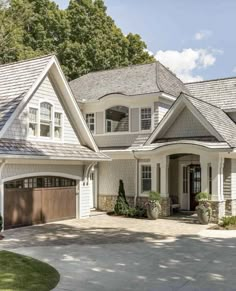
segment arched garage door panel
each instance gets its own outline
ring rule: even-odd
[[[76,218],[76,194],[75,181],[69,179],[54,177],[39,177],[37,178],[29,178],[7,182],[5,185],[4,196],[4,225],[6,229],[8,228],[22,226],[66,219]],[[36,187],[40,185],[40,188]]]

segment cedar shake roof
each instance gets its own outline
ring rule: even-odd
[[[70,85],[75,97],[80,101],[90,101],[97,100],[109,94],[121,94],[129,96],[161,92],[169,94],[177,98],[181,92],[190,93],[181,80],[176,77],[173,73],[159,62],[158,61],[153,63],[147,64],[130,66],[122,68],[89,73],[70,82]]]
[[[41,141],[33,142],[20,140],[4,139],[0,139],[0,155],[19,156],[30,156],[30,157],[34,156],[37,158],[53,159],[60,160],[77,160],[90,161],[109,160],[109,158],[104,154],[100,152],[95,152],[84,146],[77,144],[55,143],[39,142]]]
[[[36,81],[47,65],[52,58],[52,56],[45,56],[29,60],[13,63],[2,65],[0,65],[0,130],[2,129],[6,122],[10,117],[22,100],[27,93]]]
[[[229,78],[225,78],[213,80],[203,81],[185,84],[185,85],[188,89],[191,92],[189,93],[199,99],[203,100],[216,106],[219,107],[224,110],[232,110],[236,111],[236,77],[233,77]]]

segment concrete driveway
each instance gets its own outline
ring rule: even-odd
[[[171,290],[236,290],[235,284],[236,268],[236,231],[223,231],[207,230],[207,226],[198,225],[195,220],[182,218],[174,219],[160,219],[155,221],[131,219],[116,217],[110,217],[104,214],[99,214],[88,219],[78,221],[74,220],[63,222],[11,230],[5,232],[6,239],[0,242],[0,248],[6,249],[31,256],[49,263],[55,267],[61,274],[61,280],[55,290],[86,291],[99,290],[134,290],[138,291]]]

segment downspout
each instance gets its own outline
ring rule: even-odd
[[[132,149],[133,156],[136,162],[136,189],[134,197],[134,208],[137,204],[137,200],[139,189],[139,182],[138,184],[139,178],[138,180],[139,171],[138,166],[139,168],[138,159],[135,155],[135,151],[133,150]]]

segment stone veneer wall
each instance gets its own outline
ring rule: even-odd
[[[234,216],[236,215],[236,199],[227,199],[225,202],[225,215]]]
[[[113,211],[117,197],[118,196],[112,195],[99,195],[98,206],[99,209],[105,211]],[[170,216],[170,199],[168,198],[162,198],[161,205],[162,209],[161,212],[161,216],[166,217],[166,216]],[[145,204],[148,200],[148,197],[137,197],[136,205],[145,208]],[[134,197],[125,196],[128,202],[131,207],[134,207]]]
[[[211,222],[216,223],[218,223],[223,216],[225,216],[225,201],[210,201],[212,209],[212,215]]]

